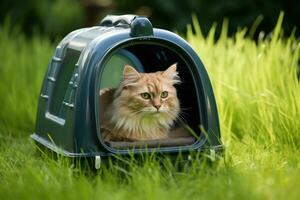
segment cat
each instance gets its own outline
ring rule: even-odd
[[[170,129],[179,115],[180,111],[180,105],[176,89],[173,85],[181,83],[177,70],[177,64],[173,64],[164,71],[160,71],[152,73],[139,73],[131,65],[125,65],[123,72],[123,79],[118,88],[110,90],[108,89],[104,89],[100,90],[100,97],[108,93],[111,93],[109,98],[104,99],[102,103],[107,105],[107,109],[105,109],[104,114],[100,115],[100,122],[102,137],[106,141],[136,141],[162,139],[167,138]]]

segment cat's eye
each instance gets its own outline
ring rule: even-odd
[[[168,96],[168,92],[167,91],[163,91],[161,94],[161,98],[167,98]]]
[[[151,97],[151,95],[149,93],[145,92],[146,93],[142,93],[140,94],[143,99],[150,99]]]

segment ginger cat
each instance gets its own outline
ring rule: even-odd
[[[106,141],[134,141],[160,139],[167,138],[171,127],[178,116],[180,111],[180,107],[179,102],[174,84],[180,83],[180,79],[177,70],[177,65],[174,64],[166,70],[153,73],[138,73],[133,67],[126,65],[123,71],[123,79],[118,88],[110,90],[106,89],[100,90],[100,94],[101,102],[106,93],[112,93],[110,99],[106,98],[105,106],[100,107],[101,109],[105,109],[100,119],[102,137]]]

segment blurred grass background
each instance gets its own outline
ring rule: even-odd
[[[96,174],[74,166],[63,158],[54,159],[50,156],[36,154],[36,147],[28,137],[34,130],[35,118],[38,97],[44,74],[58,40],[66,33],[87,23],[80,10],[84,8],[71,1],[54,1],[43,9],[39,6],[47,1],[32,1],[26,5],[18,4],[19,8],[11,4],[18,1],[7,1],[6,7],[12,6],[9,12],[2,12],[0,30],[0,182],[0,199],[143,199],[296,199],[300,198],[298,186],[300,182],[300,97],[299,70],[300,44],[296,32],[286,34],[290,13],[286,13],[284,20],[282,15],[278,18],[278,13],[272,18],[275,22],[271,34],[259,34],[254,41],[249,32],[252,24],[238,30],[230,28],[231,21],[208,27],[207,32],[199,17],[193,17],[193,25],[184,26],[187,30],[185,37],[197,52],[206,67],[212,82],[218,106],[222,137],[222,140],[226,146],[225,157],[213,166],[207,166],[205,162],[194,159],[190,166],[178,171],[167,158],[148,157],[143,165],[138,165],[130,159],[130,167],[125,169],[116,164],[108,168],[103,168]],[[14,18],[14,9],[20,9],[15,13],[23,12],[34,16],[33,8],[53,16],[51,23],[42,15],[38,17],[43,27],[48,24],[68,23],[68,19],[71,25],[62,25],[61,30],[57,27],[40,28],[33,19],[28,21],[26,17]],[[71,13],[69,18],[63,19],[64,11]],[[158,164],[157,160],[162,160],[163,168]],[[17,19],[27,21],[27,26]],[[57,14],[53,14],[51,9],[57,10]],[[261,27],[254,32],[261,33]],[[174,26],[169,28],[180,30]]]
[[[98,24],[103,17],[108,14],[127,14],[129,13],[148,16],[152,23],[157,27],[179,32],[185,34],[187,24],[191,24],[192,19],[191,14],[195,14],[198,18],[203,34],[207,35],[212,26],[216,23],[216,38],[221,32],[221,25],[225,18],[229,20],[228,33],[231,37],[238,29],[246,27],[250,28],[256,19],[257,25],[256,31],[252,34],[256,39],[261,31],[266,35],[272,31],[276,24],[278,15],[280,11],[285,11],[285,20],[281,27],[288,36],[295,28],[300,26],[300,8],[298,0],[221,0],[187,0],[183,1],[163,0],[142,1],[132,0],[29,0],[25,1],[19,0],[4,0],[0,2],[0,25],[8,18],[14,26],[17,25],[28,35],[38,32],[54,38],[63,36],[71,31],[80,27],[90,26]],[[296,30],[296,36],[300,34],[299,30]]]

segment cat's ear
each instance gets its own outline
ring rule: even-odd
[[[126,86],[127,88],[127,86],[135,84],[140,77],[140,73],[133,68],[133,67],[129,65],[125,65],[123,72],[123,82],[124,86]]]
[[[139,78],[140,76],[139,72],[138,72],[134,69],[135,68],[129,65],[127,63],[124,68],[123,73],[124,79],[129,78],[135,78],[133,77]]]
[[[162,72],[163,76],[165,76],[171,79],[172,79],[172,83],[175,84],[181,83],[180,78],[178,75],[177,68],[177,63],[175,63],[172,65],[164,71],[163,70],[163,74]]]
[[[139,75],[140,77],[139,72],[138,72],[134,69],[135,68],[131,66],[127,64],[126,64],[123,71],[123,75],[124,77],[129,76],[133,76],[131,75],[138,76],[139,78]]]

